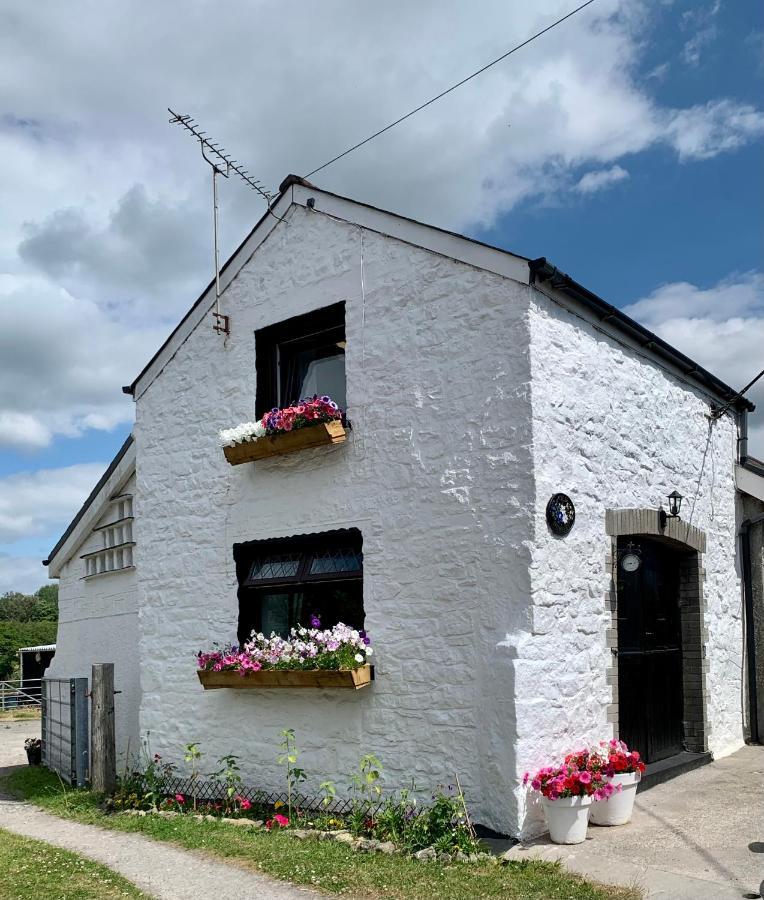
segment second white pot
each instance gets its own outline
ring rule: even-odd
[[[615,774],[611,780],[614,786],[621,785],[621,790],[607,799],[594,801],[591,808],[590,821],[594,824],[602,826],[613,826],[625,824],[631,820],[637,787],[641,778],[641,773]]]

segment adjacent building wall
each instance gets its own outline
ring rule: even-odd
[[[729,415],[711,424],[707,399],[638,352],[607,336],[582,314],[577,315],[529,287],[533,425],[533,461],[536,479],[534,538],[531,545],[532,610],[528,627],[515,636],[518,737],[517,775],[583,743],[617,734],[617,716],[607,716],[615,698],[606,674],[612,662],[607,630],[616,626],[608,602],[612,563],[611,540],[605,529],[605,510],[658,508],[674,488],[685,496],[681,518],[706,533],[707,550],[703,557],[707,672],[705,697],[709,748],[719,757],[742,745],[741,714],[742,618],[740,581],[736,566],[734,469],[736,426]],[[557,491],[569,494],[576,506],[576,525],[566,538],[555,537],[546,526],[545,511],[548,498]],[[528,833],[538,827],[540,814],[535,806],[529,810],[523,826]],[[525,791],[518,788],[519,804],[525,804]]]
[[[504,831],[514,830],[515,663],[507,635],[527,626],[533,481],[529,425],[528,290],[518,283],[294,206],[286,225],[277,227],[223,295],[223,311],[231,317],[231,335],[225,342],[212,331],[210,319],[197,328],[137,400],[138,495],[136,530],[140,553],[141,731],[151,731],[153,749],[178,760],[184,743],[198,741],[210,768],[221,754],[238,753],[246,781],[268,787],[282,785],[276,760],[280,729],[294,728],[310,787],[329,777],[343,784],[363,753],[375,752],[384,764],[387,786],[406,786],[414,779],[426,800],[432,787],[460,776],[478,821]],[[235,542],[354,526],[363,532],[365,620],[376,650],[376,682],[364,691],[201,691],[195,672],[195,652],[216,642],[236,639],[237,605],[232,546]],[[342,300],[346,302],[348,414],[353,426],[346,444],[231,468],[225,461],[216,432],[255,416],[255,329]]]
[[[100,575],[84,580],[85,564],[81,556],[101,547],[100,532],[90,532],[61,568],[59,578],[59,618],[56,655],[45,676],[55,678],[90,677],[92,664],[110,662],[115,664],[115,690],[120,691],[115,697],[115,723],[118,761],[123,761],[129,747],[131,755],[139,752],[138,712],[140,704],[140,688],[138,672],[138,614],[136,573],[134,569]],[[135,481],[133,476],[121,491],[135,495]],[[96,524],[105,524],[113,519],[108,509]]]

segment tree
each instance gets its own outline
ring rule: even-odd
[[[6,679],[10,677],[16,672],[19,661],[18,651],[22,646],[35,646],[54,643],[56,639],[57,627],[56,622],[47,621],[19,622],[2,621],[0,625],[0,679]]]
[[[58,615],[58,584],[52,584],[41,587],[32,595],[28,595],[15,591],[8,591],[0,597],[0,621],[28,622],[33,621],[57,621]]]
[[[9,591],[0,596],[0,679],[6,679],[15,674],[19,661],[18,652],[21,647],[54,643],[56,639],[58,614],[58,584],[49,584],[41,587],[34,594],[30,595],[15,591]]]

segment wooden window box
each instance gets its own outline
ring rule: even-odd
[[[223,448],[226,459],[232,466],[313,447],[342,443],[348,438],[341,421],[334,420],[300,428],[294,431],[277,434]]]
[[[303,670],[267,669],[256,672],[248,672],[243,676],[237,671],[226,671],[218,672],[197,670],[197,674],[205,691],[225,688],[246,689],[271,688],[337,688],[358,690],[368,686],[372,681],[371,666],[367,664],[354,669],[325,669]]]

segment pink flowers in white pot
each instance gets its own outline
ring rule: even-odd
[[[636,751],[631,751],[623,742],[612,740],[591,748],[586,748],[566,755],[561,765],[543,767],[535,775],[525,774],[523,782],[541,795],[551,839],[556,843],[579,843],[585,840],[588,821],[605,825],[623,824],[630,821],[637,784],[645,767]]]
[[[603,799],[612,795],[617,789],[601,772],[578,766],[575,754],[571,754],[561,765],[542,767],[533,777],[527,772],[522,782],[540,793],[552,841],[559,844],[575,844],[585,841],[591,803],[594,798]]]

